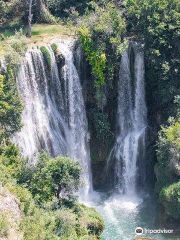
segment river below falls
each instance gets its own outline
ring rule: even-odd
[[[155,220],[157,213],[157,207],[156,200],[150,196],[146,196],[142,198],[136,197],[119,196],[115,195],[117,196],[112,196],[108,198],[103,196],[99,197],[99,200],[93,202],[97,202],[89,205],[93,206],[100,213],[104,220],[105,225],[105,229],[102,235],[102,240],[131,240],[138,237],[136,234],[135,235],[135,230],[138,226],[144,229],[153,229],[151,230],[159,229],[159,227],[155,225]],[[165,239],[172,240],[177,239],[171,234],[144,234],[139,237],[146,237],[153,238],[159,240],[167,240]]]

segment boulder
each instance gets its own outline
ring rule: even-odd
[[[56,61],[59,69],[61,69],[65,64],[65,58],[62,53],[58,48],[55,53]]]

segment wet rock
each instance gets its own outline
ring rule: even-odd
[[[61,69],[65,64],[65,58],[62,53],[58,48],[55,53],[56,61],[59,69]]]

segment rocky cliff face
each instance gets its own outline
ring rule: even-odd
[[[5,188],[1,188],[0,191],[0,236],[0,240],[19,240],[23,239],[23,235],[20,231],[20,227],[21,215],[22,215],[19,204],[20,204],[19,200],[14,196]]]
[[[107,88],[105,91],[105,101],[106,103],[103,109],[99,109],[97,105],[96,92],[97,89],[94,86],[94,80],[91,73],[91,69],[87,61],[83,51],[80,43],[77,41],[74,47],[74,61],[80,77],[83,90],[83,93],[86,106],[86,110],[88,121],[89,130],[90,138],[90,148],[92,169],[93,179],[93,183],[94,189],[106,189],[111,187],[113,180],[113,174],[111,174],[111,168],[109,172],[106,171],[107,164],[107,160],[115,141],[116,124],[117,112],[117,98],[118,94],[117,91],[118,75],[118,71],[116,71],[112,84],[113,86],[110,92]],[[98,134],[97,129],[97,117],[101,122],[102,116],[107,116],[106,122],[110,127],[110,134],[104,142],[103,138],[97,137]],[[113,163],[112,165],[112,173],[113,171]],[[98,130],[101,131],[101,129]]]

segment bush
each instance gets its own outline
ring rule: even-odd
[[[13,179],[15,179],[18,181],[22,172],[23,161],[20,156],[18,149],[14,144],[10,144],[6,145],[5,144],[0,146],[0,162],[4,168],[6,173]],[[2,174],[4,174],[3,172]]]
[[[17,91],[15,77],[12,69],[8,64],[7,69],[7,75],[0,75],[0,117],[1,115],[0,122],[1,127],[0,134],[0,142],[3,137],[8,137],[20,129],[21,125],[21,115],[23,108]]]
[[[127,46],[126,42],[124,38],[126,27],[125,21],[116,5],[110,2],[106,1],[98,2],[91,1],[85,15],[79,25],[78,31],[79,39],[82,44],[86,57],[91,66],[94,85],[96,93],[96,98],[97,104],[99,108],[103,109],[106,104],[103,97],[107,95],[108,90],[112,89],[112,82],[114,78],[115,69],[119,64],[119,60],[120,54],[124,51]],[[106,20],[104,23],[104,19]]]
[[[22,20],[23,16],[24,18],[25,13],[24,8],[25,10],[25,2],[21,0],[8,0],[10,1],[1,0],[0,3],[0,7],[1,11],[0,12],[0,16],[1,24],[7,26],[7,23],[9,27],[10,26],[15,22],[17,22],[19,20],[23,21]]]
[[[156,186],[156,190],[159,194],[160,203],[163,205],[168,216],[168,217],[172,217],[176,219],[180,219],[179,203],[180,195],[180,184],[179,180],[180,172],[179,160],[180,156],[180,146],[179,142],[180,136],[180,120],[179,116],[180,112],[180,105],[177,105],[176,110],[176,115],[174,118],[170,117],[168,121],[168,125],[163,127],[159,133],[159,137],[157,145],[158,149],[157,150],[157,154],[158,162],[155,167],[155,171],[157,179]],[[179,104],[179,97],[177,96],[175,100],[175,104]]]
[[[155,170],[157,178],[156,189],[158,192],[164,187],[171,183],[175,182],[178,178],[180,171],[179,163],[180,149],[179,141],[180,137],[180,120],[178,119],[176,120],[172,118],[169,119],[170,124],[169,126],[163,127],[162,126],[162,130],[159,133],[159,138],[157,146],[158,146],[157,152],[158,162],[155,167]]]
[[[45,46],[41,46],[43,47],[40,47],[40,49],[44,57],[44,58],[49,70],[51,69],[51,56],[48,50]]]
[[[10,224],[7,218],[7,213],[2,213],[1,211],[0,218],[0,237],[5,238],[3,237],[7,237],[10,229]]]
[[[52,213],[47,212],[42,209],[36,208],[35,209],[33,215],[29,215],[24,217],[21,223],[21,228],[24,234],[24,239],[29,240],[60,240],[60,239],[55,233],[55,219]]]
[[[167,214],[171,216],[173,216],[174,219],[180,219],[180,181],[177,183],[175,183],[166,187],[161,190],[159,198],[160,199],[160,203],[164,206],[165,209]]]
[[[6,46],[4,50],[5,54],[5,58],[7,63],[8,64],[12,67],[14,68],[20,65],[21,65],[22,60],[22,56],[24,55],[27,50],[28,39],[23,35],[22,30],[18,31],[20,32],[16,31],[14,36],[9,37],[7,46]]]
[[[78,240],[77,231],[76,233],[77,223],[77,217],[73,212],[72,210],[64,208],[58,210],[54,213],[56,226],[56,234],[61,238],[71,239],[71,238],[75,240],[77,239]]]
[[[98,139],[103,141],[104,143],[108,138],[112,137],[112,133],[111,131],[110,124],[109,122],[107,113],[99,112],[95,112],[94,115],[94,122],[96,133],[96,135]]]
[[[54,42],[52,45],[51,43],[51,47],[54,52],[57,50],[57,46]]]
[[[87,229],[89,234],[92,235],[99,237],[102,233],[104,228],[104,223],[102,217],[93,209],[95,208],[91,208],[84,206],[86,205],[77,205],[75,211],[76,211],[78,216],[80,220],[79,222],[79,226],[83,226],[84,225]]]
[[[22,187],[18,185],[9,185],[8,188],[10,192],[18,198],[20,202],[20,206],[21,210],[24,214],[26,216],[33,215],[36,207],[35,204],[35,203],[31,194],[28,189]]]

